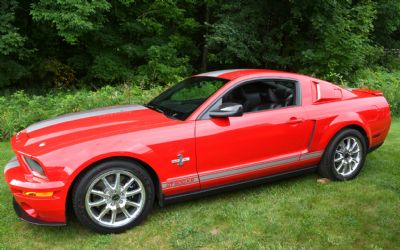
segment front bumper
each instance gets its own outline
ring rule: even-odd
[[[16,213],[21,219],[27,222],[38,225],[53,226],[61,226],[65,225],[65,223],[51,222],[44,221],[31,216],[26,212],[16,200],[17,199],[13,198],[13,206]]]
[[[66,195],[64,191],[64,183],[60,181],[55,182],[41,179],[32,175],[31,173],[27,172],[25,168],[21,166],[15,157],[7,163],[4,169],[4,176],[13,195],[13,203],[16,214],[22,219],[31,223],[43,225],[65,225],[66,220],[65,213],[65,205]],[[26,195],[26,192],[53,192],[53,195],[49,197],[39,197]]]

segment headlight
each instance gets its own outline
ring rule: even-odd
[[[47,178],[45,173],[43,169],[38,162],[30,158],[26,157],[24,157],[25,161],[27,164],[29,168],[33,174],[39,177],[46,178]]]

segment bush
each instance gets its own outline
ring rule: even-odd
[[[85,90],[69,91],[56,90],[43,96],[39,95],[28,94],[23,91],[18,91],[13,94],[4,96],[0,96],[0,141],[8,139],[13,134],[25,128],[35,122],[71,112],[76,112],[101,107],[114,105],[135,103],[142,104],[148,101],[161,92],[164,87],[154,87],[149,90],[145,90],[137,86],[121,85],[116,87],[106,86],[96,91]],[[390,104],[392,116],[400,116],[400,71],[391,72],[381,69],[375,70],[369,69],[365,69],[356,73],[350,81],[354,83],[346,83],[341,77],[339,83],[352,87],[372,89],[382,91]]]
[[[382,91],[389,103],[391,108],[391,112],[393,116],[400,116],[400,71],[389,72],[383,69],[374,70],[370,69],[363,69],[355,74],[352,80],[353,84],[350,84],[352,87],[363,88]]]
[[[97,91],[82,90],[76,91],[58,91],[50,93],[44,96],[30,95],[22,91],[18,91],[11,95],[7,96],[0,96],[0,141],[8,139],[13,134],[25,128],[35,122],[71,112],[76,112],[84,110],[107,106],[134,103],[141,104],[147,102],[161,92],[162,88],[158,87],[148,90],[144,90],[134,86],[123,85],[118,87],[105,86]]]

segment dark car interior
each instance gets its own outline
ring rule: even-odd
[[[250,112],[262,110],[275,109],[291,106],[296,104],[296,84],[294,81],[284,80],[267,80],[263,81],[253,81],[249,83],[245,84],[234,89],[227,94],[222,98],[222,103],[228,103],[226,102],[242,104],[243,106],[244,112]]]

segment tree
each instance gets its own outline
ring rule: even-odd
[[[0,3],[0,87],[5,87],[20,79],[28,73],[27,67],[23,65],[23,63],[28,55],[29,51],[24,48],[25,43],[27,38],[21,34],[19,32],[18,28],[14,26],[15,16],[15,10],[17,6],[18,2],[13,0],[8,2],[4,1]]]
[[[216,20],[212,25],[212,32],[208,40],[210,49],[213,53],[212,58],[218,68],[224,65],[234,65],[285,69],[303,72],[320,76],[327,76],[335,72],[346,77],[356,70],[373,62],[382,54],[382,49],[373,43],[370,35],[373,30],[373,23],[376,17],[376,3],[369,1],[324,0],[316,1],[312,0],[296,1],[246,1],[242,0],[233,2],[229,1],[222,1],[220,10]]]
[[[28,86],[69,88],[75,86],[89,86],[96,87],[103,84],[133,83],[148,87],[175,81],[193,72],[225,68],[269,68],[301,72],[333,80],[340,78],[349,79],[357,69],[378,65],[398,69],[399,61],[392,56],[384,55],[384,49],[400,49],[400,2],[396,0],[281,0],[234,0],[100,0],[96,1],[60,0],[11,0],[0,3],[0,87],[21,87]]]
[[[382,49],[375,45],[371,39],[370,35],[373,30],[373,23],[376,17],[376,4],[371,1],[352,1],[323,0],[319,1],[302,1],[301,5],[298,1],[291,2],[293,17],[300,22],[302,33],[300,34],[298,46],[301,50],[301,57],[298,62],[302,64],[301,67],[302,71],[319,76],[326,76],[333,73],[337,73],[346,77],[356,70],[374,63],[382,53]]]

